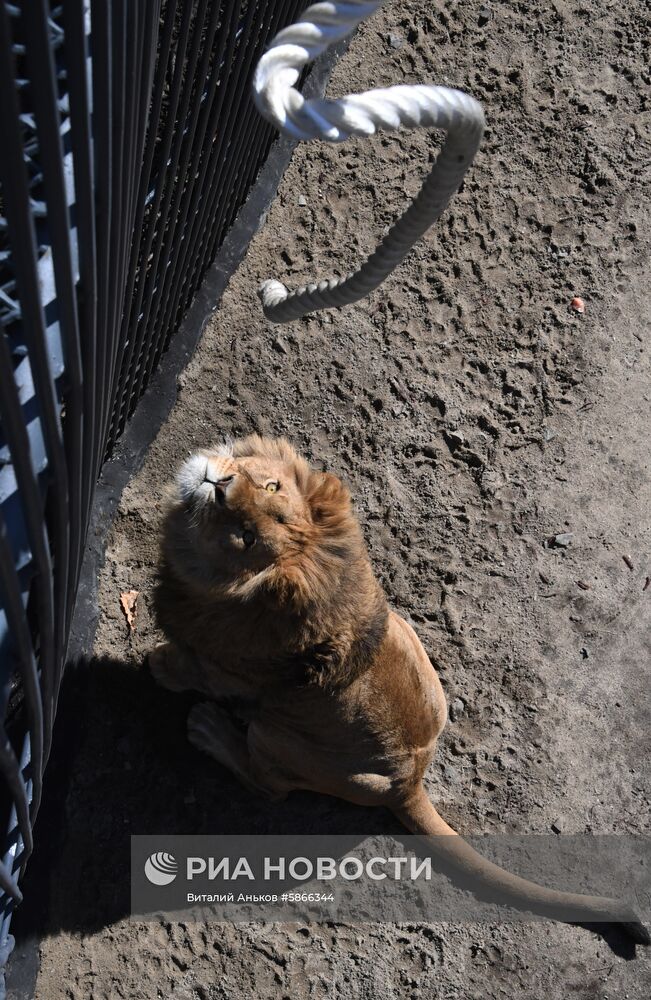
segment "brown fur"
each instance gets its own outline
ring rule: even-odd
[[[251,436],[226,447],[194,456],[179,473],[165,519],[156,607],[158,622],[171,642],[153,652],[150,665],[157,681],[174,690],[197,689],[213,700],[191,710],[188,732],[193,743],[234,771],[247,786],[277,799],[300,787],[362,803],[389,806],[411,831],[428,838],[436,853],[484,889],[495,890],[517,906],[565,919],[621,922],[636,941],[648,943],[648,934],[629,907],[614,900],[552,891],[518,878],[484,860],[443,821],[425,795],[422,779],[446,720],[446,705],[439,679],[411,626],[390,610],[374,576],[346,487],[334,476],[312,470],[287,441]],[[246,732],[236,727],[220,705],[226,698],[248,721]]]

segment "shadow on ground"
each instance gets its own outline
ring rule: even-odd
[[[269,803],[249,793],[225,770],[196,751],[187,742],[185,728],[188,711],[200,695],[168,693],[155,685],[148,671],[133,662],[103,657],[69,664],[60,699],[55,741],[45,784],[45,795],[36,826],[36,849],[28,867],[24,885],[25,902],[16,912],[14,929],[18,942],[41,938],[65,930],[90,934],[127,916],[130,911],[130,838],[132,834],[349,834],[353,843],[371,834],[398,834],[404,830],[387,811],[362,808],[320,795],[293,793],[284,803]],[[619,957],[634,958],[635,946],[616,926],[590,925]],[[472,886],[455,875],[452,881],[463,890]]]
[[[296,793],[280,805],[263,801],[243,789],[229,773],[188,745],[185,732],[188,710],[200,696],[168,693],[155,685],[147,670],[132,662],[108,658],[95,658],[68,665],[59,705],[54,748],[47,769],[44,798],[35,828],[36,848],[28,866],[23,886],[25,902],[16,912],[13,928],[18,939],[33,935],[40,937],[64,930],[91,932],[125,917],[130,911],[130,836],[134,834],[290,834],[331,833],[355,835],[399,831],[399,827],[389,814],[306,793]]]

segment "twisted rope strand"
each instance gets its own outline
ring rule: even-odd
[[[475,157],[482,135],[485,121],[480,103],[466,93],[445,87],[425,85],[395,86],[333,100],[325,99],[305,100],[295,87],[303,68],[333,44],[343,39],[380,6],[382,0],[343,3],[336,0],[314,4],[305,10],[300,21],[280,31],[257,65],[253,84],[254,100],[260,113],[286,135],[299,140],[319,139],[339,143],[353,136],[371,136],[379,129],[394,131],[403,126],[437,128],[447,132],[445,144],[416,198],[360,268],[347,276],[312,283],[290,292],[282,282],[272,279],[263,282],[259,290],[265,316],[274,323],[287,322],[323,308],[341,307],[359,300],[379,286],[432,224],[440,217]]]

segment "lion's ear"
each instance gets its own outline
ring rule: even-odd
[[[328,472],[317,473],[315,472],[311,475],[306,494],[314,524],[330,523],[348,515],[350,511],[350,494],[339,478]]]

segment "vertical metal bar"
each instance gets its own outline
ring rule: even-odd
[[[111,0],[93,0],[91,45],[92,59],[92,117],[95,176],[95,191],[97,246],[97,364],[95,374],[95,396],[98,413],[95,464],[92,480],[97,480],[104,455],[104,430],[108,405],[106,390],[111,343],[109,326],[110,320],[111,290],[110,250],[111,240],[113,169],[113,105],[112,94],[113,80],[112,65]]]
[[[11,359],[4,334],[0,334],[0,413],[12,460],[34,566],[38,617],[41,646],[41,673],[43,738],[32,734],[33,756],[37,767],[42,766],[42,756],[46,753],[50,743],[55,701],[56,653],[54,633],[54,598],[51,557],[43,515],[40,491],[33,466],[28,435],[15,381]],[[42,741],[44,750],[38,750]]]
[[[138,96],[137,87],[142,56],[141,45],[141,37],[143,21],[138,0],[126,4],[125,17],[126,48],[124,73],[125,83],[123,131],[125,135],[123,183],[123,204],[122,209],[125,222],[121,250],[121,286],[120,307],[124,304],[123,294],[125,285],[131,238],[131,208],[137,171],[139,166],[136,162],[135,153],[137,142],[136,134],[137,120],[136,113]],[[121,307],[116,328],[119,328],[122,311]]]
[[[63,148],[55,82],[56,78],[48,25],[49,8],[45,0],[34,0],[28,16],[24,18],[27,63],[30,75],[30,90],[38,132],[40,165],[43,171],[48,225],[53,257],[58,316],[64,353],[65,375],[65,434],[70,504],[69,510],[72,572],[68,574],[67,589],[58,599],[65,604],[65,633],[62,637],[62,653],[66,643],[68,626],[76,588],[76,568],[79,564],[82,532],[81,497],[82,417],[82,385],[81,354],[75,285],[76,278],[72,269],[70,233],[70,217],[63,170]]]
[[[101,429],[102,445],[105,443],[110,413],[110,395],[116,361],[117,347],[116,332],[122,308],[121,291],[122,270],[121,265],[125,225],[123,206],[124,173],[127,166],[124,159],[125,153],[126,50],[127,46],[126,7],[127,0],[114,0],[110,5],[110,16],[111,45],[109,56],[112,66],[112,107],[111,130],[112,134],[111,213],[108,259],[108,266],[111,286],[107,314],[104,379],[101,391],[103,400]]]
[[[139,36],[142,29],[142,19],[139,15],[138,3],[126,3],[124,14],[125,45],[123,75],[124,82],[122,131],[125,138],[123,149],[121,174],[122,180],[122,206],[121,210],[122,226],[120,251],[118,305],[114,333],[115,342],[114,371],[118,357],[119,334],[124,307],[124,290],[126,286],[127,272],[132,235],[132,223],[131,208],[135,176],[139,166],[135,161],[136,136],[135,138],[137,95],[136,84],[141,66],[138,62]],[[109,398],[113,398],[114,378],[107,387]]]
[[[40,802],[41,795],[43,764],[43,717],[36,663],[26,619],[18,576],[14,566],[14,556],[8,537],[4,515],[0,507],[0,590],[7,619],[15,647],[25,699],[29,724],[30,756],[29,770],[31,783],[31,816],[35,816]],[[32,829],[29,798],[17,764],[12,761],[6,746],[3,755],[3,762],[9,767],[4,773],[9,782],[17,812],[18,823],[27,856],[32,850]],[[4,733],[0,733],[0,747],[3,746]]]
[[[137,65],[139,72],[137,79],[137,106],[134,115],[134,158],[135,168],[133,172],[132,198],[129,210],[131,220],[135,220],[138,212],[138,200],[145,168],[144,159],[149,107],[152,93],[160,15],[160,0],[151,0],[145,4],[145,12],[141,26],[140,49],[137,59]],[[139,240],[139,233],[134,229],[131,234],[129,278],[131,273],[134,243]],[[130,299],[125,295],[125,307],[129,304]],[[125,308],[124,314],[128,314],[129,309]]]
[[[71,143],[73,155],[75,186],[74,219],[76,223],[79,266],[78,308],[83,371],[82,386],[83,427],[82,480],[81,510],[83,519],[80,539],[82,556],[94,486],[94,472],[96,465],[97,403],[95,389],[95,379],[97,355],[97,293],[93,164],[90,128],[91,122],[91,109],[88,82],[88,50],[83,0],[63,0],[64,47],[71,121]],[[80,562],[72,568],[76,579],[80,569]]]
[[[11,835],[16,825],[18,829],[18,836],[12,836],[9,848],[5,854],[0,865],[0,887],[9,897],[17,902],[22,901],[22,895],[16,883],[15,863],[22,854],[31,852],[32,848],[31,834],[28,811],[29,792],[22,775],[22,770],[5,731],[4,725],[0,725],[0,766],[13,799],[13,803],[9,834]],[[27,841],[22,834],[23,828],[27,836]],[[21,857],[21,866],[25,859]]]

